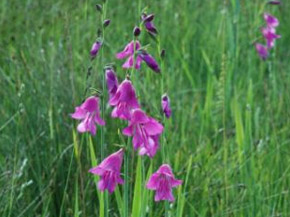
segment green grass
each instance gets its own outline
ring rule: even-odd
[[[264,0],[250,1],[233,0],[217,1],[212,0],[150,1],[107,0],[106,17],[113,21],[106,30],[104,49],[97,59],[91,62],[88,52],[97,36],[97,28],[101,26],[101,16],[95,9],[96,1],[62,1],[0,0],[0,194],[0,216],[6,217],[23,216],[122,216],[133,211],[143,217],[179,216],[247,216],[259,217],[274,216],[290,216],[290,66],[289,61],[290,21],[289,16],[290,2],[285,0],[281,6],[268,6]],[[101,160],[101,151],[106,156],[127,144],[127,139],[119,132],[126,126],[125,122],[110,118],[111,108],[105,105],[104,117],[107,123],[102,133],[100,128],[94,138],[76,133],[76,122],[68,116],[85,97],[85,89],[89,85],[102,91],[103,84],[103,66],[108,63],[116,63],[119,80],[125,78],[126,72],[120,68],[122,63],[114,57],[132,37],[133,27],[139,24],[140,11],[145,8],[156,15],[155,22],[160,34],[160,44],[155,43],[144,31],[139,39],[143,45],[150,44],[149,51],[160,61],[157,50],[166,49],[166,56],[162,65],[162,75],[156,74],[143,65],[141,72],[134,72],[133,79],[142,107],[147,113],[165,123],[166,131],[162,140],[163,146],[151,162],[147,156],[139,160],[136,153],[130,152],[126,159],[128,174],[127,196],[122,186],[112,195],[98,193],[95,185],[97,178],[87,172]],[[181,188],[174,189],[175,203],[153,203],[154,193],[143,188],[147,179],[164,162],[170,163],[177,178],[185,180]],[[277,32],[283,36],[277,42],[268,60],[264,62],[258,58],[253,45],[254,40],[262,41],[259,29],[264,23],[261,15],[266,10],[281,19]],[[173,115],[171,120],[163,120],[160,110],[161,92],[167,92],[171,99]],[[88,70],[92,65],[91,75],[86,83]],[[105,91],[103,101],[107,101],[108,96]]]

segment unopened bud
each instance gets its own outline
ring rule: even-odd
[[[100,4],[96,4],[96,7],[97,11],[102,12],[102,6]]]
[[[109,25],[111,21],[110,19],[106,19],[105,21],[104,19],[103,26],[105,27],[109,26]]]
[[[140,35],[141,31],[141,29],[140,28],[136,26],[133,31],[134,36],[137,37]]]
[[[165,49],[162,49],[160,53],[160,57],[163,59],[164,58],[166,53]]]
[[[268,4],[276,5],[280,5],[282,3],[280,1],[276,0],[271,0],[273,1],[269,1]]]

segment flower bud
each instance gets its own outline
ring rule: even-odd
[[[276,5],[280,5],[282,3],[278,0],[271,0],[273,1],[269,1],[268,4]]]
[[[102,12],[102,6],[100,4],[96,4],[96,7],[97,11]]]
[[[165,49],[162,49],[160,53],[160,57],[163,59],[164,58],[166,53]]]
[[[111,21],[110,19],[106,19],[105,21],[104,19],[103,26],[105,27],[109,26],[109,25]]]
[[[134,36],[137,37],[140,35],[141,31],[141,29],[140,28],[136,26],[133,31]]]

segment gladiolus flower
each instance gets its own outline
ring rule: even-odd
[[[281,37],[281,36],[276,34],[276,30],[274,28],[266,27],[267,28],[262,28],[262,33],[265,38],[267,42],[267,46],[269,49],[274,47],[275,40]]]
[[[179,180],[175,179],[174,175],[173,175],[171,167],[167,164],[164,164],[160,166],[160,167],[150,178],[146,185],[147,188],[156,191],[155,196],[155,201],[166,200],[173,202],[175,199],[172,193],[172,188],[176,187],[182,184],[182,180]]]
[[[88,171],[91,173],[97,175],[101,177],[98,183],[98,189],[103,192],[106,188],[108,190],[110,194],[113,193],[117,184],[123,184],[124,182],[122,178],[120,176],[120,170],[122,165],[123,157],[123,153],[124,153],[123,149],[120,149],[119,151],[112,154],[103,160],[98,166],[93,168]]]
[[[93,44],[91,49],[90,52],[92,58],[96,57],[96,56],[98,53],[102,45],[102,42],[98,41],[95,41],[97,42],[93,42],[95,43]]]
[[[78,132],[83,133],[88,131],[93,135],[97,134],[96,133],[96,124],[101,125],[105,125],[104,119],[103,121],[100,116],[99,103],[99,98],[94,96],[90,96],[92,97],[87,98],[84,103],[80,106],[75,108],[75,111],[71,116],[73,119],[82,120],[78,126],[77,127]]]
[[[268,56],[268,51],[267,47],[259,43],[256,43],[255,46],[258,53],[260,57],[264,60],[266,60],[266,59]]]
[[[106,68],[105,72],[106,76],[107,88],[108,88],[109,96],[110,99],[114,96],[117,91],[118,87],[118,80],[116,75],[112,68]]]
[[[125,79],[119,86],[114,96],[109,100],[109,104],[112,106],[116,106],[115,107],[112,112],[111,116],[115,118],[118,117],[121,119],[130,120],[131,116],[131,109],[135,109],[140,107],[136,96],[135,90],[130,80]]]
[[[147,65],[148,66],[154,71],[158,73],[160,73],[161,72],[158,64],[154,58],[149,54],[145,51],[143,50],[139,52],[138,52],[140,57],[141,57],[144,62],[145,60],[145,62]]]
[[[147,31],[153,35],[156,35],[158,33],[156,28],[153,23],[154,15],[155,14],[146,15],[144,12],[141,17],[144,23],[144,25]]]
[[[136,69],[140,69],[140,67],[142,60],[138,55],[136,58],[135,63],[134,62],[134,52],[139,50],[141,46],[138,40],[137,42],[136,40],[135,45],[135,51],[134,50],[134,41],[131,41],[130,43],[126,45],[126,46],[122,52],[116,54],[116,58],[118,59],[122,59],[127,58],[126,62],[122,65],[122,67],[128,69],[128,68],[132,68],[134,64],[136,65],[134,66]]]
[[[268,27],[274,28],[278,26],[279,24],[279,22],[277,18],[267,13],[264,13],[264,19],[266,22]]]
[[[124,129],[123,130],[123,134],[127,136],[133,136],[133,146],[135,150],[139,148],[140,148],[139,153],[141,155],[147,154],[148,156],[152,158],[155,154],[157,150],[159,147],[159,141],[158,143],[159,136],[163,131],[163,126],[159,122],[152,118],[147,116],[141,109],[134,109],[132,112],[131,119],[129,123],[129,126]]]
[[[168,96],[166,95],[168,94],[164,94],[162,97],[162,103],[161,101],[162,107],[162,109],[164,113],[167,118],[170,118],[172,112],[170,106],[170,100]]]

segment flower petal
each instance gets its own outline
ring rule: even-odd
[[[146,131],[148,134],[149,135],[157,135],[162,133],[163,131],[163,125],[159,123],[159,122],[152,118],[150,118],[150,121],[144,124],[144,127]]]

